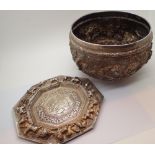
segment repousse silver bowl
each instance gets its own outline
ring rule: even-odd
[[[151,47],[152,49],[152,43],[153,35],[150,24],[143,18],[139,16],[130,13],[114,11],[109,11],[105,12],[100,12],[89,14],[80,18],[74,22],[71,28],[70,35],[70,47],[73,58],[80,70],[89,75],[96,78],[109,80],[113,80],[122,79],[127,77],[133,74],[141,68],[144,64],[148,62],[152,54]]]

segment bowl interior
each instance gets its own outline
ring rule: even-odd
[[[129,44],[137,41],[142,39],[143,38],[149,33],[149,29],[146,24],[137,20],[130,18],[118,16],[109,16],[99,17],[91,18],[91,16],[87,16],[83,19],[80,19],[79,22],[75,23],[73,26],[73,34],[80,39],[87,42],[92,43],[103,45],[118,45]]]

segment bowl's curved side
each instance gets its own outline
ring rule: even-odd
[[[100,52],[96,52],[92,49],[93,52],[90,52],[91,48],[90,46],[89,48],[86,46],[81,46],[80,42],[75,40],[74,36],[70,32],[70,47],[73,58],[73,59],[76,63],[79,69],[83,71],[85,73],[93,77],[106,80],[113,80],[122,79],[126,77],[128,77],[133,74],[137,71],[151,58],[152,52],[151,47],[152,49],[152,36],[153,36],[152,32],[151,32],[145,41],[145,45],[143,42],[143,46],[138,46],[135,48],[131,50],[127,47],[123,49],[126,51],[122,53],[120,52],[113,54],[106,52],[102,52],[107,50],[103,48],[103,51],[100,49],[96,49],[96,51],[100,50]],[[119,47],[115,47],[115,51],[119,51]],[[103,54],[98,54],[101,52]]]

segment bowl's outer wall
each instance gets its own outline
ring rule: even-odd
[[[110,46],[106,47],[102,46],[94,46],[92,43],[92,46],[84,42],[77,38],[76,37],[72,32],[71,30],[70,35],[70,47],[73,58],[80,70],[81,70],[85,73],[93,77],[105,80],[113,80],[122,79],[128,77],[133,74],[137,71],[145,64],[146,64],[151,57],[152,53],[152,44],[153,34],[150,28],[150,31],[148,35],[140,41],[128,46]]]

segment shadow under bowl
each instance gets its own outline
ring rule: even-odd
[[[150,24],[143,18],[139,16],[130,13],[115,11],[109,11],[105,12],[99,12],[86,15],[77,20],[72,26],[70,33],[70,47],[73,58],[80,70],[89,75],[96,78],[106,80],[113,80],[122,79],[129,76],[133,74],[141,68],[151,57],[152,53],[151,49],[152,47],[152,43],[153,35]]]

